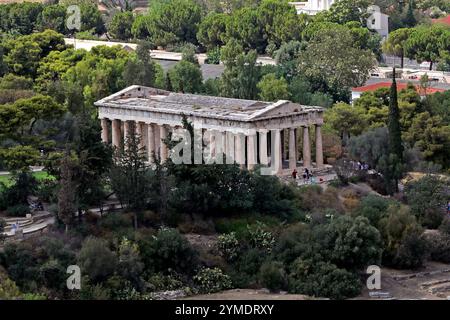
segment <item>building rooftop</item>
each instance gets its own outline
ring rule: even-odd
[[[156,112],[178,114],[183,113],[187,115],[205,117],[217,118],[242,121],[247,121],[266,116],[276,117],[278,115],[287,115],[287,113],[305,113],[313,111],[322,111],[321,107],[304,106],[284,100],[280,100],[276,102],[269,102],[209,96],[194,94],[176,93],[154,88],[139,86],[134,85],[119,92],[100,100],[95,103],[96,106],[102,106],[146,110],[151,109]]]
[[[432,22],[435,23],[439,23],[444,24],[450,26],[450,14],[445,17],[437,19],[432,19]]]
[[[351,88],[353,92],[361,92],[374,91],[381,88],[389,88],[393,82],[385,79],[383,79],[384,81],[370,83],[364,86]],[[425,93],[418,83],[409,82],[413,84],[420,93],[422,95],[428,94],[432,94],[438,92],[444,92],[450,88],[444,89],[446,88],[439,87],[432,84],[428,87]],[[397,90],[402,90],[407,88],[408,82],[400,81],[397,81]]]

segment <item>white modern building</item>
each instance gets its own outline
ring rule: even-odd
[[[297,14],[305,13],[309,15],[314,15],[321,11],[326,10],[328,10],[331,6],[337,0],[309,0],[306,2],[290,2],[290,4],[294,6],[297,10]]]
[[[371,30],[375,31],[380,34],[382,38],[386,38],[389,33],[389,15],[383,14],[378,6],[373,5],[368,7],[368,11],[370,15],[367,20],[367,27]],[[320,12],[325,10],[329,10],[332,5],[339,0],[309,0],[306,2],[288,2],[294,6],[298,14],[304,13],[310,15],[315,15]]]

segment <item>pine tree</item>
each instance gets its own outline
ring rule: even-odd
[[[126,147],[122,150],[117,150],[114,156],[114,163],[110,172],[110,180],[112,189],[122,204],[134,212],[134,225],[137,229],[137,213],[145,208],[149,200],[149,193],[150,179],[148,167],[146,163],[146,154],[144,148],[140,146],[140,141],[141,137],[137,134],[134,123],[130,123],[130,125],[125,143]]]

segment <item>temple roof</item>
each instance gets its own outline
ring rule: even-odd
[[[303,106],[286,100],[280,100],[276,102],[270,102],[210,96],[194,94],[176,93],[154,88],[139,86],[134,85],[96,102],[95,106],[102,106],[141,110],[143,109],[147,110],[151,109],[155,112],[184,114],[205,117],[245,121],[249,121],[267,116],[273,117],[287,115],[291,113],[305,113],[313,111],[322,111],[322,108],[318,107]]]

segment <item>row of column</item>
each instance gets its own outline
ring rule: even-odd
[[[227,159],[232,159],[232,163],[236,162],[244,168],[246,163],[248,169],[252,170],[257,163],[266,166],[270,165],[277,173],[281,173],[283,168],[284,155],[284,134],[282,134],[282,129],[271,130],[261,129],[249,135],[245,135],[241,133],[210,131],[209,141],[210,153],[213,158],[217,153],[226,154]],[[155,156],[159,156],[162,163],[168,159],[169,151],[166,144],[161,141],[167,138],[169,128],[167,125],[149,124],[140,122],[136,122],[134,126],[137,134],[141,137],[140,146],[147,149],[149,161],[153,162]],[[111,120],[111,140],[113,146],[121,148],[130,129],[130,121]],[[298,128],[289,128],[288,153],[289,169],[294,170],[297,166],[297,149],[298,151],[296,132],[298,132]],[[308,125],[301,128],[303,134],[302,143],[302,153],[303,167],[312,168],[310,138],[310,131]],[[322,134],[320,125],[315,125],[315,142],[316,168],[323,168]],[[109,144],[109,119],[101,119],[102,131],[102,141]],[[217,137],[221,137],[220,141],[216,141]],[[270,141],[268,137],[270,131]]]

